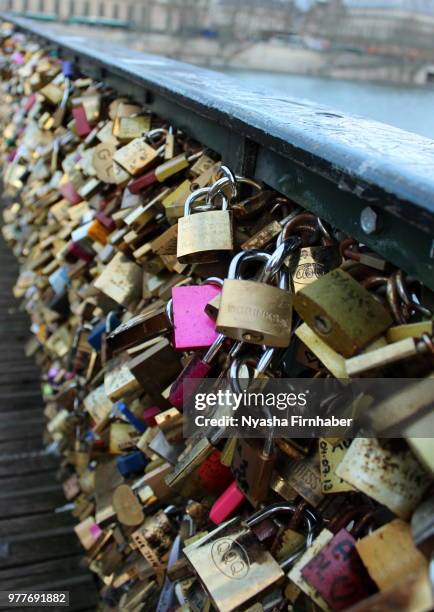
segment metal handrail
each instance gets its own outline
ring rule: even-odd
[[[347,115],[307,101],[265,92],[253,92],[243,87],[235,80],[218,73],[155,55],[146,54],[105,41],[65,33],[53,24],[42,24],[4,13],[2,18],[13,22],[19,28],[43,40],[65,58],[73,60],[85,74],[105,81],[120,93],[129,95],[222,155],[223,160],[237,172],[265,182],[307,209],[370,247],[381,255],[434,289],[434,141],[375,121]],[[368,207],[375,211],[377,222],[366,227],[362,221]]]

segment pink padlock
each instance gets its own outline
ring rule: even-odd
[[[24,64],[25,60],[25,58],[23,54],[18,51],[17,51],[12,54],[12,60],[15,64],[20,65]]]
[[[76,258],[87,262],[91,262],[94,258],[95,255],[90,253],[80,245],[71,241],[68,245],[67,250],[68,254]]]
[[[23,108],[23,109],[25,113],[29,112],[36,102],[37,99],[36,94],[31,94],[25,101]]]
[[[172,289],[172,306],[174,330],[174,345],[176,350],[187,351],[201,349],[210,347],[219,335],[215,328],[215,321],[205,313],[205,308],[208,303],[221,292],[221,287],[214,278],[212,283],[206,282],[202,285],[196,285],[176,287]]]
[[[229,518],[239,507],[246,499],[245,495],[238,488],[236,481],[235,480],[215,502],[210,511],[209,518],[214,524],[219,525]]]
[[[155,418],[159,413],[160,415],[161,409],[155,405],[144,410],[143,417],[143,419],[145,422],[149,427],[153,427],[157,424],[155,420]]]
[[[64,183],[59,187],[59,191],[63,197],[69,201],[73,205],[77,204],[81,202],[83,198],[78,194],[72,182],[69,181]]]
[[[186,401],[191,397],[201,383],[202,379],[206,378],[212,369],[212,362],[227,338],[221,333],[216,339],[208,350],[204,355],[201,353],[195,354],[191,360],[180,374],[172,385],[170,392],[169,399],[170,403],[175,407],[182,410]]]
[[[78,134],[81,138],[85,138],[92,130],[92,128],[87,119],[85,110],[83,106],[79,106],[72,109],[72,114],[74,118],[75,122],[75,128]]]

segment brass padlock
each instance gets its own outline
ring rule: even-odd
[[[288,513],[294,515],[298,506],[288,503],[278,503],[260,511],[242,523],[238,517],[230,520],[192,544],[184,548],[184,553],[212,600],[219,612],[229,612],[240,609],[244,604],[258,596],[266,589],[274,584],[284,576],[284,572],[296,561],[305,548],[312,544],[316,517],[312,510],[304,509],[303,515],[306,537],[305,543],[288,558],[279,564],[269,552],[265,550],[251,529],[266,519],[279,514]]]
[[[229,268],[228,278],[224,281],[216,327],[219,332],[230,338],[255,344],[263,344],[276,347],[286,347],[290,343],[292,320],[292,302],[293,298],[289,290],[289,284],[288,273],[282,266],[285,257],[299,246],[299,238],[291,238],[280,246],[273,255],[259,251],[248,251],[240,253],[234,257]],[[245,280],[241,278],[241,267],[250,262],[259,261],[265,264],[258,280]],[[278,287],[269,284],[277,276],[280,282]]]
[[[231,466],[232,472],[237,481],[237,485],[254,507],[265,500],[270,490],[270,482],[273,469],[276,458],[276,454],[273,451],[273,441],[271,435],[264,440],[252,438],[251,439],[241,438],[237,439],[236,446]]]
[[[192,207],[194,203],[206,197],[209,192],[209,188],[201,188],[192,193],[185,202],[184,216],[179,219],[178,228],[177,258],[182,263],[200,263],[217,261],[223,253],[233,251],[233,237],[231,213],[228,209],[229,203],[227,198],[222,196],[222,210],[208,210],[192,215]]]
[[[363,287],[347,273],[340,269],[336,269],[320,278],[297,293],[294,299],[294,307],[303,320],[332,348],[346,357],[350,357],[376,339],[392,325],[392,318],[388,311]]]

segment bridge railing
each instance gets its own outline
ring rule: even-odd
[[[121,93],[130,96],[220,154],[225,162],[237,171],[264,182],[364,244],[434,289],[434,141],[375,121],[346,115],[307,101],[270,93],[249,91],[224,75],[154,55],[148,55],[104,41],[73,35],[58,34],[55,27],[3,13],[3,18],[12,21],[20,28],[43,40],[64,58],[73,60],[85,74],[104,81]]]

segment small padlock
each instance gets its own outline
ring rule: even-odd
[[[228,209],[230,204],[228,200],[223,194],[221,210],[207,210],[203,212],[192,214],[192,205],[207,196],[209,192],[209,188],[203,188],[195,191],[186,200],[183,217],[178,220],[178,233],[177,258],[182,263],[201,263],[218,261],[223,254],[233,250],[233,237],[231,213]]]
[[[223,281],[212,278],[207,280],[201,285],[193,285],[174,287],[172,290],[172,304],[174,328],[174,345],[176,350],[187,351],[200,349],[210,347],[219,335],[215,328],[215,322],[206,314],[205,309],[208,302],[215,297],[220,294]]]
[[[212,369],[212,362],[222,347],[226,339],[223,334],[219,334],[214,342],[205,354],[195,354],[191,360],[173,383],[170,390],[169,401],[177,408],[182,409],[185,403],[194,392],[200,384],[202,379],[206,378]],[[183,387],[188,380],[188,390]]]
[[[269,436],[264,440],[253,438],[238,438],[232,464],[232,471],[240,489],[245,495],[250,503],[255,507],[261,502],[265,500],[269,492],[269,487],[276,456],[273,450],[272,430]]]
[[[275,558],[260,543],[252,528],[264,520],[278,514],[287,513],[293,515],[298,507],[289,503],[278,503],[258,512],[243,523],[238,517],[228,521],[184,549],[184,553],[219,612],[230,612],[241,609],[244,604],[256,597],[283,577],[285,572],[297,559],[304,549],[312,544],[316,517],[312,511],[305,509],[303,514],[306,536],[306,542],[279,565]]]
[[[300,213],[288,219],[277,241],[277,246],[291,235],[299,235],[303,242],[303,247],[295,254],[287,259],[285,263],[289,267],[293,283],[294,293],[296,293],[322,276],[339,266],[341,262],[341,258],[338,246],[321,220],[310,213]],[[321,233],[321,238],[318,243],[317,235]]]
[[[283,261],[288,254],[299,247],[300,241],[297,237],[284,242],[273,255],[259,251],[252,251],[242,252],[235,256],[231,263],[228,275],[224,282],[216,326],[217,330],[226,336],[240,341],[276,347],[287,347],[291,337],[292,315],[292,296],[289,290],[289,281],[287,272],[282,268]],[[240,266],[253,261],[265,262],[265,265],[258,281],[241,279]],[[279,287],[268,284],[277,274],[279,278]]]

